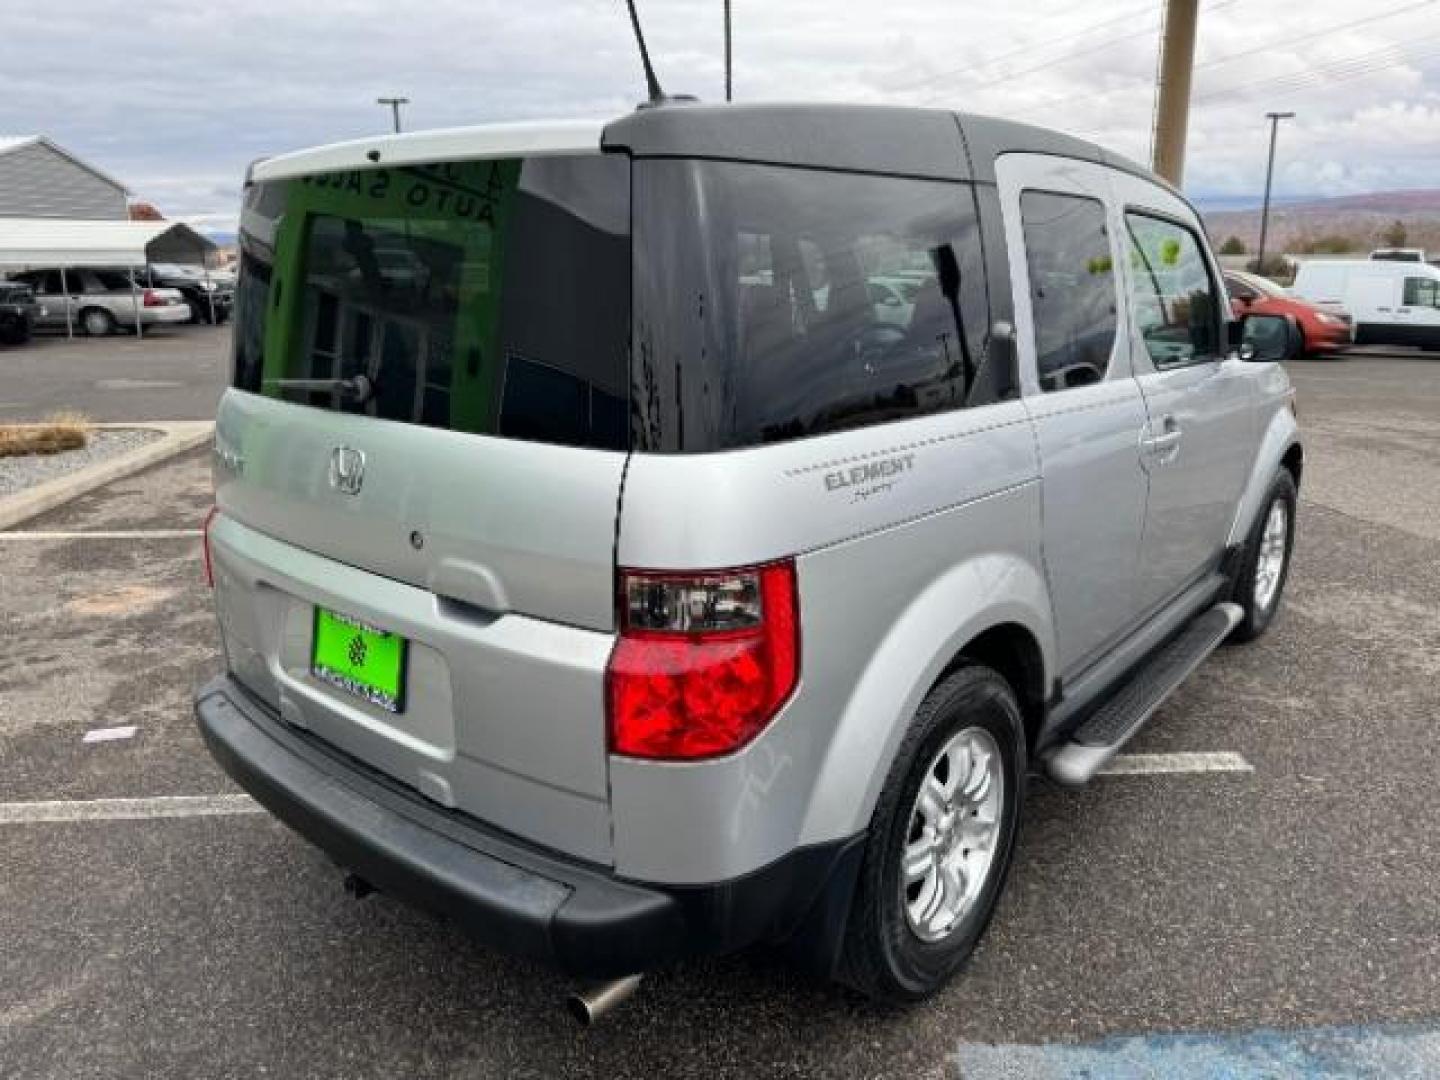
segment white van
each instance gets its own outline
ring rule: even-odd
[[[1291,291],[1294,295],[1323,306],[1339,306],[1350,312],[1354,320],[1356,344],[1413,345],[1440,351],[1440,268],[1425,263],[1376,260],[1334,260],[1301,262]]]

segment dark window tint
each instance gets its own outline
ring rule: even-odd
[[[1209,271],[1199,239],[1187,228],[1169,221],[1137,213],[1128,213],[1125,220],[1128,237],[1130,287],[1135,324],[1157,370],[1219,359],[1221,329],[1219,295]]]
[[[381,418],[477,433],[614,449],[625,448],[624,413],[630,277],[628,160],[591,155],[457,163],[320,175],[262,184],[248,190],[242,226],[242,263],[235,313],[235,383],[241,388],[311,406],[357,411]],[[367,391],[359,400],[334,388],[338,379]]]
[[[1039,385],[1049,392],[1100,382],[1108,369],[1116,335],[1116,292],[1115,275],[1103,204],[1091,198],[1037,191],[1024,191],[1020,200],[1030,286]]]
[[[129,272],[123,270],[105,269],[100,269],[93,272],[94,280],[98,285],[100,291],[123,291],[127,292],[133,287]],[[134,282],[134,286],[143,288],[142,272],[137,271]]]
[[[632,365],[632,435],[636,448],[658,451],[704,451],[754,445],[899,420],[986,401],[982,377],[989,310],[972,192],[968,185],[767,166],[671,160],[640,160],[635,163],[635,344]]]
[[[1404,305],[1434,307],[1440,307],[1440,280],[1417,277],[1406,277],[1404,281],[1403,301]]]

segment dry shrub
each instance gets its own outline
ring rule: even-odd
[[[53,454],[83,448],[88,442],[91,426],[87,418],[79,413],[63,412],[52,416],[42,423],[0,425],[0,458],[16,456]]]

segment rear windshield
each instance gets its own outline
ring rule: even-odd
[[[629,159],[596,154],[452,163],[322,174],[255,184],[247,190],[241,225],[241,272],[236,296],[234,382],[241,389],[300,404],[467,432],[606,449],[627,448],[627,348],[630,317]]]
[[[900,420],[995,400],[984,364],[990,316],[973,190],[967,184],[752,164],[641,158],[634,169],[634,447],[649,451],[694,452],[744,447]]]

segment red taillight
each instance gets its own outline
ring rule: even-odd
[[[218,512],[218,507],[212,506],[207,513],[202,526],[202,540],[204,571],[205,581],[208,587],[214,588],[213,562],[210,537],[212,524]]]
[[[143,294],[142,301],[143,306],[148,307],[153,307],[164,306],[165,302],[153,289],[146,289]]]
[[[653,759],[690,760],[728,754],[748,743],[774,718],[798,682],[800,635],[794,563],[789,561],[755,568],[687,574],[622,570],[620,582],[620,636],[606,669],[610,747],[614,753]]]

